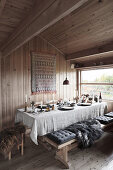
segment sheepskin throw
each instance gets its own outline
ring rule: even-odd
[[[8,154],[12,149],[15,144],[19,144],[21,138],[21,134],[24,133],[25,133],[25,126],[23,125],[18,124],[16,125],[15,126],[1,131],[0,134],[0,152],[6,157]]]
[[[70,131],[76,134],[76,138],[78,142],[78,147],[81,148],[86,148],[91,146],[94,142],[94,141],[98,139],[102,136],[103,132],[101,128],[101,126],[99,122],[100,121],[98,121],[95,119],[90,119],[90,120],[79,122],[71,125],[66,128],[66,130]]]

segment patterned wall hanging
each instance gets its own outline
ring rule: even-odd
[[[31,90],[33,94],[38,93],[39,93],[46,92],[44,93],[52,92],[56,92],[56,56],[52,55],[36,53],[37,52],[32,52],[31,55]]]

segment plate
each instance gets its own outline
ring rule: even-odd
[[[57,109],[61,110],[65,110],[63,111],[68,110],[73,110],[75,108],[73,107],[69,107],[63,106],[65,107],[60,107]]]
[[[75,103],[70,103],[71,108],[72,107],[75,106]]]
[[[77,106],[91,106],[91,103],[78,103]]]
[[[42,109],[46,109],[47,105],[42,105]],[[38,105],[40,106],[36,107],[40,109],[41,107],[41,105]]]

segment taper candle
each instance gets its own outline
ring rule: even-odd
[[[27,104],[27,93],[25,96],[25,101]]]

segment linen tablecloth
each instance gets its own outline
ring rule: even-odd
[[[87,120],[89,118],[93,118],[97,116],[101,116],[105,114],[107,111],[107,103],[103,102],[101,103],[97,103],[93,104],[90,106],[76,106],[75,105],[74,110],[64,111],[59,110],[47,112],[43,112],[34,114],[24,112],[24,109],[18,109],[16,114],[15,121],[16,122],[23,122],[23,124],[27,126],[32,129],[31,130],[30,136],[32,140],[35,144],[39,144],[37,142],[37,136],[42,136],[48,133],[61,129],[63,129],[68,126],[79,121]]]

